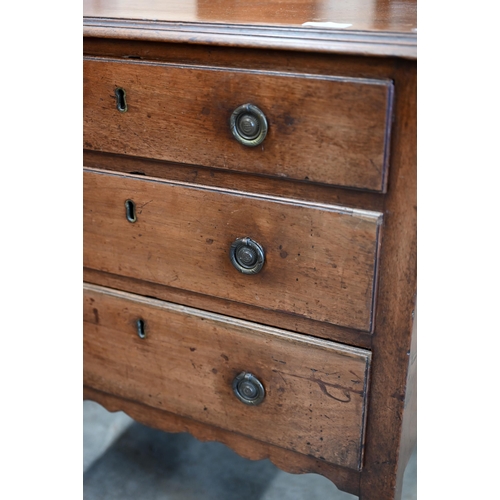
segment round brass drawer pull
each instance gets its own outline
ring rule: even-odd
[[[253,374],[247,372],[243,372],[236,376],[233,382],[233,390],[237,398],[242,402],[248,405],[257,405],[261,403],[265,396],[265,390],[262,384]]]
[[[261,144],[264,140],[267,134],[268,128],[267,120],[264,114],[258,107],[249,103],[240,106],[234,110],[230,118],[230,128],[233,135],[237,141],[246,146],[252,147]]]
[[[260,244],[250,238],[246,237],[236,239],[232,244],[230,250],[230,260],[234,267],[243,274],[257,274],[263,267],[265,259],[264,251]]]

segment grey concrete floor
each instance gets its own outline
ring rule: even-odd
[[[253,461],[244,459],[222,444],[213,442],[203,443],[187,434],[170,434],[148,428],[135,422],[122,412],[110,413],[94,402],[85,401],[83,409],[84,427],[84,500],[282,500],[354,500],[358,497],[340,491],[327,478],[314,474],[293,475],[283,472],[267,460]],[[417,469],[415,449],[405,472],[403,491],[403,500],[413,500],[417,498],[416,473]]]

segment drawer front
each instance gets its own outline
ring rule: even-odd
[[[367,331],[371,330],[380,217],[379,213],[358,211],[233,191],[170,182],[136,176],[88,170],[84,174],[84,265],[89,268],[138,279],[326,322]],[[263,248],[265,260],[261,271],[254,275],[242,274],[231,263],[229,251],[236,239],[250,237]],[[136,209],[136,222],[128,222],[126,200],[134,201]]]
[[[343,466],[359,469],[361,462],[370,352],[193,309],[91,285],[84,286],[84,384],[93,388],[222,428]],[[250,373],[262,383],[265,395],[261,403],[254,406],[242,403],[233,392],[233,380],[242,372]],[[143,320],[145,338],[140,338],[137,332],[137,320]]]
[[[385,191],[388,159],[389,131],[393,85],[390,81],[259,71],[207,68],[150,63],[87,59],[84,63],[84,147],[88,149],[213,167],[379,191]],[[252,147],[242,145],[234,139],[229,126],[231,115],[236,108],[247,103],[257,106],[266,116],[269,131],[261,145]],[[117,111],[116,88],[124,88],[127,112]]]

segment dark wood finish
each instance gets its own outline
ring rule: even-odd
[[[365,58],[341,54],[331,54],[303,52],[292,52],[285,50],[267,50],[199,45],[179,43],[144,42],[132,39],[130,40],[87,37],[83,41],[85,57],[99,57],[129,60],[160,61],[180,65],[194,65],[248,69],[302,73],[374,79],[394,79],[397,71],[397,58],[393,57]]]
[[[84,288],[84,383],[93,388],[216,426],[332,463],[357,469],[361,467],[363,433],[370,352],[186,307],[86,284]],[[265,387],[266,396],[259,406],[247,406],[234,397],[232,385],[233,379],[243,371],[253,373]],[[139,318],[145,322],[146,339],[138,337],[136,322]]]
[[[234,189],[245,192],[375,211],[383,214],[383,230],[381,234],[377,300],[373,334],[250,305],[141,280],[107,272],[85,269],[84,276],[87,281],[220,314],[370,349],[371,367],[362,468],[358,471],[329,464],[324,461],[129,400],[86,388],[85,395],[115,410],[124,410],[143,423],[169,431],[187,430],[201,439],[216,439],[230,446],[243,456],[254,459],[268,457],[283,470],[298,472],[317,472],[330,478],[339,488],[357,495],[363,500],[400,500],[404,469],[415,442],[416,382],[416,324],[413,320],[416,296],[416,61],[415,2],[377,1],[360,10],[352,26],[342,29],[322,29],[300,26],[309,19],[294,20],[323,6],[325,2],[280,2],[284,15],[273,25],[272,15],[266,7],[276,3],[258,4],[262,12],[250,8],[244,12],[227,0],[210,4],[197,2],[196,16],[190,19],[179,3],[180,16],[172,15],[172,2],[161,3],[147,0],[140,6],[141,13],[134,16],[131,0],[118,6],[108,0],[102,3],[86,3],[84,25],[84,52],[87,57],[102,57],[123,62],[134,60],[154,63],[304,74],[387,81],[394,84],[393,118],[386,194],[318,184],[305,180],[282,179],[197,165],[182,164],[128,156],[87,151],[84,155],[86,166],[122,172],[135,172],[170,181],[190,182],[215,189]],[[341,22],[340,14],[361,3],[329,2],[333,12],[314,14],[315,20]]]
[[[380,191],[385,191],[388,156],[387,151],[391,117],[392,84],[389,80],[360,79],[279,72],[154,64],[137,61],[90,59],[84,61],[84,146],[89,149],[260,174]],[[264,112],[270,129],[263,143],[256,147],[243,146],[232,137],[228,120],[234,110],[244,103],[254,104]],[[121,114],[117,109],[115,91],[117,87],[125,88],[128,111]]]
[[[379,230],[382,216],[378,213],[248,194],[240,192],[178,184],[136,176],[87,170],[84,175],[84,265],[90,268],[140,279],[273,310],[289,312],[295,315],[367,331],[371,331]],[[231,245],[237,238],[251,237],[263,246],[265,253],[264,268],[256,275],[243,275],[232,266],[228,253]],[[125,202],[129,198],[137,206],[137,222],[130,224],[125,215]]]
[[[96,401],[111,412],[123,411],[136,420],[151,427],[172,433],[188,432],[201,441],[217,441],[225,444],[241,456],[251,460],[257,460],[268,459],[279,468],[290,473],[296,474],[314,472],[322,475],[334,482],[342,490],[355,495],[359,495],[359,472],[353,469],[337,466],[315,458],[301,454],[260,441],[245,436],[174,414],[96,390],[85,385],[83,395],[85,399]]]

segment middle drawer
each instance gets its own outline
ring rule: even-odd
[[[84,267],[173,287],[365,331],[372,331],[372,323],[379,231],[382,218],[380,213],[259,195],[123,174],[86,170],[84,174]],[[231,250],[236,261],[245,264],[262,250],[263,267],[255,274],[244,274],[236,269],[230,258]]]

